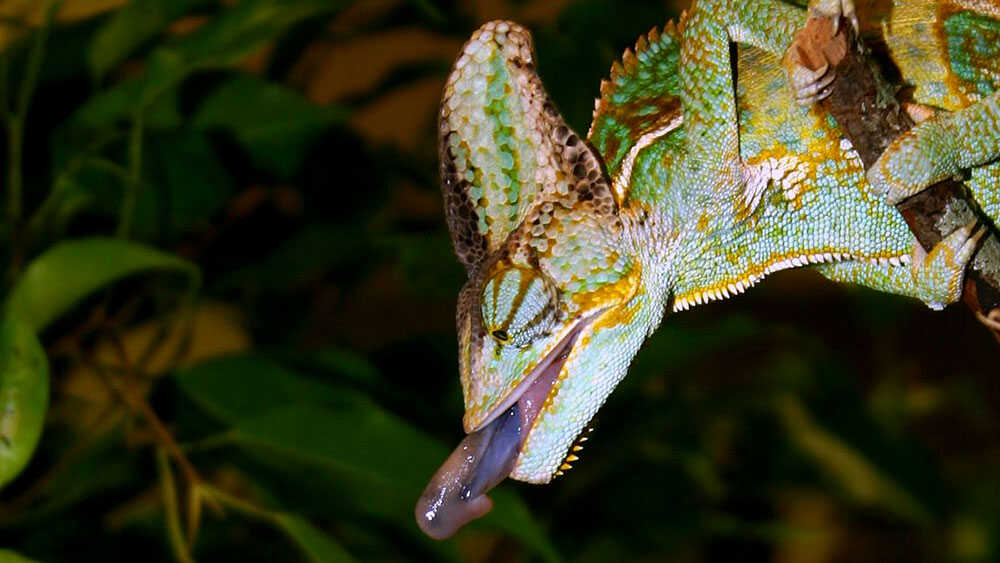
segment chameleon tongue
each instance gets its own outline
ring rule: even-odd
[[[492,501],[484,494],[509,476],[524,441],[524,434],[532,425],[557,380],[569,353],[584,325],[580,323],[548,357],[526,388],[508,409],[481,429],[467,435],[432,478],[417,502],[415,512],[417,524],[427,535],[435,539],[446,539],[468,522],[481,517],[492,509]]]
[[[488,513],[492,507],[492,501],[484,494],[503,480],[510,474],[522,442],[522,418],[517,402],[505,412],[480,430],[467,435],[432,478],[417,502],[415,510],[416,522],[423,532],[435,539],[444,539],[450,537],[463,525]]]

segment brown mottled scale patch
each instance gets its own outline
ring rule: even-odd
[[[455,133],[447,132],[441,142],[440,162],[442,189],[448,224],[457,257],[467,268],[482,261],[488,250],[487,238],[478,232],[478,218],[475,207],[469,195],[470,182],[460,177],[457,173],[453,156],[447,148],[447,137]]]

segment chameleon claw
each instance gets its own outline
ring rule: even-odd
[[[807,106],[827,98],[832,92],[831,86],[836,78],[836,73],[832,71],[829,60],[824,61],[822,66],[813,71],[802,63],[802,56],[796,56],[797,42],[807,40],[797,37],[785,55],[785,63],[796,101],[799,105]],[[831,19],[834,36],[840,31],[840,21],[842,17],[849,20],[857,36],[858,23],[853,0],[812,0],[809,5],[809,19]],[[821,52],[816,54],[823,56]]]
[[[844,4],[844,10],[842,14],[842,17],[847,19],[850,23],[856,37],[859,35],[860,26],[858,18],[854,9],[853,2],[845,1]],[[839,32],[841,19],[840,17],[835,17],[833,24],[833,32],[835,36]]]
[[[989,230],[985,225],[978,224],[978,221],[974,221],[969,225],[977,225],[977,226],[962,248],[962,253],[968,252],[969,259],[971,259],[972,255],[977,247],[980,240]]]
[[[930,252],[926,252],[919,243],[915,243],[911,260],[911,273],[917,286],[922,289],[922,299],[931,309],[940,310],[961,298],[966,267],[978,248],[978,244],[988,229],[979,224],[978,220],[973,220],[968,224],[955,230],[932,248]]]
[[[826,87],[815,95],[805,98],[798,99],[797,102],[801,105],[806,106],[821,101],[829,96],[832,92],[832,87]]]
[[[828,96],[830,92],[829,86],[833,83],[836,77],[828,62],[824,62],[823,66],[815,70],[809,69],[801,65],[796,65],[791,73],[790,80],[795,91],[796,102],[802,105],[809,105]]]
[[[834,35],[836,35],[840,30],[840,25],[841,19],[839,16],[836,16],[832,17],[833,22],[832,23],[833,27],[832,30]]]
[[[859,21],[857,17],[854,0],[813,0],[810,4],[809,12],[811,17],[824,18],[829,18],[833,20],[833,32],[835,36],[840,31],[840,21],[842,17],[847,19],[851,24],[856,35],[859,29]]]
[[[933,106],[926,105],[913,102],[902,102],[902,105],[908,116],[913,120],[915,124],[919,124],[932,118],[936,115],[937,111]]]

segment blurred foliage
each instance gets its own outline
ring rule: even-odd
[[[4,123],[4,317],[0,348],[23,363],[0,361],[0,376],[33,374],[15,390],[35,392],[51,382],[50,406],[0,393],[0,450],[27,462],[33,441],[5,442],[45,423],[41,441],[24,472],[0,492],[0,561],[531,561],[993,561],[1000,557],[1000,388],[995,378],[996,345],[962,309],[935,314],[908,300],[830,284],[809,272],[783,272],[747,295],[667,318],[602,411],[577,469],[545,488],[507,482],[496,491],[494,512],[446,543],[428,541],[412,523],[413,502],[462,433],[452,311],[464,274],[450,252],[438,195],[434,119],[444,75],[463,40],[481,21],[501,17],[522,20],[535,30],[540,72],[573,127],[586,131],[596,89],[611,63],[637,36],[679,12],[665,2],[561,1],[135,0],[9,0],[0,4],[0,109]],[[0,455],[0,473],[20,471]]]

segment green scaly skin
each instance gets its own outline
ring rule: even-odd
[[[546,483],[576,461],[577,438],[619,381],[645,338],[657,327],[665,313],[740,293],[776,270],[811,265],[827,277],[918,298],[938,308],[959,298],[963,271],[976,243],[969,228],[960,229],[928,254],[909,260],[916,241],[896,211],[868,185],[860,160],[826,114],[796,105],[779,58],[805,20],[805,10],[773,0],[746,2],[697,0],[680,23],[642,37],[602,85],[587,143],[572,131],[554,108],[536,74],[530,34],[512,22],[487,23],[468,41],[446,85],[440,116],[441,166],[446,212],[456,252],[470,276],[460,295],[457,318],[466,432],[477,436],[502,413],[521,416],[521,441],[508,476],[532,483]],[[974,108],[997,75],[981,56],[962,56],[961,46],[1000,29],[999,20],[959,12],[934,25],[907,27],[893,19],[889,44],[945,45],[941,81],[968,89],[947,109]],[[418,504],[417,518],[431,522],[470,469],[452,465],[451,457]],[[986,210],[996,217],[998,166],[976,168],[970,183]],[[732,85],[730,42],[738,43],[737,85]],[[913,74],[918,91],[938,87],[932,80]],[[995,149],[988,139],[967,166]],[[906,2],[912,8],[941,7],[941,2]],[[895,53],[900,61],[920,60],[914,53]]]

